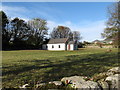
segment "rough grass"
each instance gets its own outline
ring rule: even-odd
[[[86,48],[75,51],[51,51],[33,50],[26,50],[8,51],[3,51],[2,53],[3,57],[2,62],[2,72],[3,78],[2,76],[3,81],[2,86],[8,88],[16,87],[16,88],[23,84],[28,83],[34,86],[36,83],[41,82],[47,82],[55,80],[60,80],[62,77],[76,75],[81,75],[90,77],[98,73],[106,71],[111,68],[117,66],[118,66],[118,57],[118,50],[113,48],[111,52],[106,51],[108,50],[106,49],[101,48],[99,49],[84,49]]]

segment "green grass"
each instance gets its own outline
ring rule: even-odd
[[[109,69],[113,67],[118,66],[118,57],[117,49],[112,49],[112,52],[107,52],[107,49],[99,48],[101,49],[84,49],[86,48],[75,51],[51,51],[33,50],[26,50],[8,51],[3,51],[2,54],[3,58],[2,59],[2,71],[3,75],[2,80],[2,86],[8,88],[13,87],[17,87],[26,83],[28,83],[32,85],[34,85],[39,82],[47,82],[55,80],[59,80],[64,77],[66,76],[79,75],[88,76],[90,77],[101,72],[107,71]]]

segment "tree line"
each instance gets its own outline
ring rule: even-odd
[[[48,36],[48,32],[49,28],[47,26],[47,21],[43,19],[39,18],[35,18],[27,21],[22,20],[24,19],[17,18],[17,17],[12,19],[8,18],[6,14],[4,13],[6,12],[0,11],[0,16],[1,16],[0,18],[2,22],[2,48],[3,50],[14,49],[39,49],[41,48],[43,43],[47,41],[51,38],[55,39],[56,38],[70,38],[68,39],[76,41],[78,42],[81,38],[80,32],[78,31],[70,31],[72,30],[68,27],[64,26],[60,26],[53,28],[53,31],[49,34],[50,38],[46,37]]]

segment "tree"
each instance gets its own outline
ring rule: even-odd
[[[6,14],[2,11],[0,11],[0,17],[1,15],[0,19],[2,22],[2,27],[4,33],[5,31],[6,24],[8,24],[8,19]]]
[[[45,34],[46,36],[48,31],[47,24],[46,20],[44,20],[39,18],[35,18],[33,19],[28,21],[28,24],[30,28],[31,32],[31,34],[29,38],[28,37],[29,42],[31,39],[33,43],[36,47],[40,48],[39,47],[43,42],[44,37],[45,39]]]
[[[73,31],[73,40],[79,42],[80,39],[82,39],[81,35],[79,31]]]
[[[120,43],[119,36],[120,38],[119,34],[120,36],[120,2],[116,2],[118,3],[114,3],[112,6],[108,7],[108,11],[109,17],[107,22],[106,25],[107,26],[102,34],[103,37],[106,38],[112,38],[114,42],[115,45],[117,41],[117,44],[120,45]]]
[[[84,45],[88,45],[92,43],[85,41],[83,41],[83,42]]]
[[[78,48],[84,48],[85,45],[83,44],[85,43],[79,42],[78,43]]]
[[[56,28],[54,28],[50,35],[52,39],[53,37],[54,39],[57,38],[69,38],[69,40],[73,41],[77,41],[78,42],[81,38],[81,36],[79,31],[74,31],[72,32],[70,28],[65,26],[59,26]]]
[[[37,47],[35,48],[39,47],[40,43],[41,45],[45,36],[46,34],[47,36],[47,31],[48,29],[46,25],[47,23],[46,21],[38,18],[36,18],[27,22],[24,21],[24,20],[17,18],[12,19],[8,19],[6,15],[2,10],[0,13],[1,18],[0,16],[0,20],[2,21],[2,24],[0,24],[2,28],[2,43],[3,49],[10,49],[8,48],[15,49],[27,49],[29,45],[32,49],[31,45],[32,46],[34,47],[32,48]],[[12,45],[14,47],[9,47]]]
[[[11,42],[12,42],[14,46],[19,47],[17,46],[22,47],[22,45],[25,45],[25,41],[29,36],[29,31],[30,31],[29,27],[28,27],[26,22],[24,20],[17,18],[13,18],[15,19],[11,20],[11,24],[8,26],[11,28],[7,28],[10,30],[11,36]]]
[[[2,35],[2,45],[3,49],[6,48],[8,48],[9,44],[9,32],[6,28],[6,27],[9,22],[9,21],[6,14],[2,11],[0,11],[0,21],[2,21],[2,23],[0,25],[2,32],[1,31]]]
[[[57,38],[68,38],[72,36],[72,33],[69,27],[63,26],[59,26],[56,28],[54,28],[50,35],[52,39],[53,37],[54,39]]]

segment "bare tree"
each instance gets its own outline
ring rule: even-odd
[[[29,39],[27,40],[32,40],[37,47],[39,47],[39,45],[41,45],[45,36],[45,34],[46,36],[48,31],[47,24],[46,20],[45,20],[38,18],[34,18],[36,19],[29,20],[28,23],[29,26],[31,31],[31,35]]]
[[[68,27],[64,26],[59,26],[56,28],[54,28],[50,35],[52,39],[53,37],[54,39],[57,38],[69,38],[69,40],[73,41],[77,41],[77,42],[82,38],[80,32],[78,31],[70,31],[72,30]]]
[[[71,31],[69,27],[63,26],[59,26],[56,28],[54,28],[50,35],[52,39],[53,38],[69,38],[70,36],[68,35],[71,35]]]
[[[120,32],[120,2],[116,2],[118,3],[115,3],[112,5],[108,7],[108,16],[109,14],[108,19],[106,23],[106,27],[104,31],[101,35],[105,38],[110,38],[114,39],[114,44],[117,43],[118,43],[119,46],[120,42],[120,39],[119,41],[120,35],[119,36]]]
[[[82,39],[81,35],[79,31],[73,31],[73,40],[78,42],[78,41]]]

